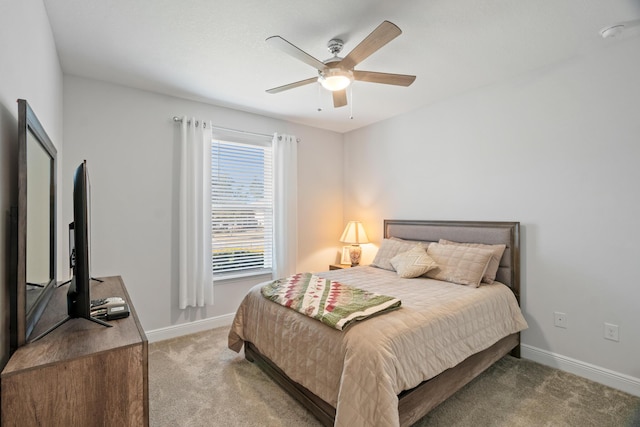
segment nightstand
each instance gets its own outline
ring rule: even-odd
[[[350,264],[332,264],[334,265],[329,265],[329,270],[336,270],[348,268],[352,268]]]

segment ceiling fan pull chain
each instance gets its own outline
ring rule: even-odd
[[[320,112],[322,111],[322,86],[319,84],[317,84],[318,91],[317,92],[317,102],[318,108],[317,106],[317,111]]]
[[[353,102],[354,104],[353,95],[353,86],[350,86],[349,89],[349,96],[350,100],[349,104],[350,108],[350,119],[353,120]]]

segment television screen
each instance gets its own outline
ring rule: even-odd
[[[86,160],[75,170],[74,181],[73,201],[74,221],[73,225],[74,233],[74,259],[73,275],[67,296],[68,306],[68,315],[72,318],[81,317],[90,318],[90,248],[90,184]]]
[[[73,231],[74,238],[73,269],[73,275],[67,295],[68,318],[84,318],[108,326],[112,326],[107,323],[92,317],[91,312],[90,283],[92,279],[90,272],[91,229],[90,225],[91,211],[91,196],[89,176],[86,160],[77,167],[74,176],[73,207],[74,214]]]

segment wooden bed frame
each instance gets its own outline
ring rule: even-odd
[[[384,220],[384,238],[396,237],[408,240],[437,242],[440,238],[460,242],[495,244],[506,244],[506,249],[501,260],[497,280],[510,287],[519,301],[520,285],[519,222],[435,221]],[[401,426],[411,426],[498,360],[510,353],[516,357],[520,357],[520,333],[515,333],[504,338],[485,350],[470,356],[455,367],[451,368],[411,389],[400,393],[398,408]],[[251,342],[245,342],[245,358],[256,364],[277,383],[311,412],[326,426],[333,426],[336,412],[335,408],[298,383],[292,380],[277,366],[260,352]]]

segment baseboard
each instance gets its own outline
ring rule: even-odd
[[[640,397],[640,379],[613,371],[578,360],[527,345],[521,343],[521,357],[548,366],[583,377],[588,379],[628,393]]]
[[[150,343],[178,337],[220,327],[231,326],[235,313],[204,319],[153,330],[145,331],[147,338]]]

